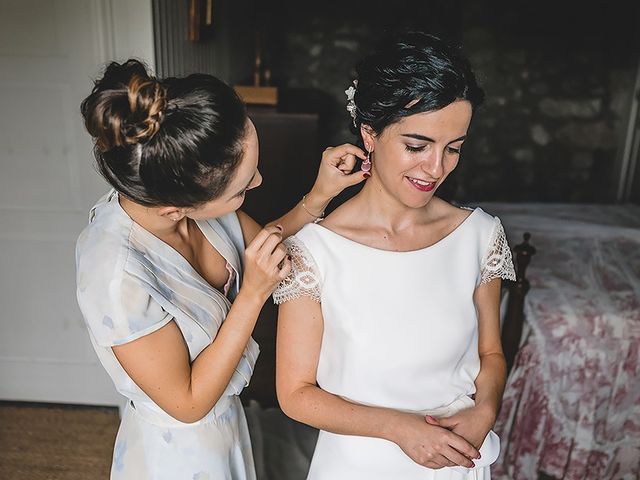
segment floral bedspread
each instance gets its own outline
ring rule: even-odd
[[[640,206],[621,206],[514,204],[482,204],[485,210],[501,217],[512,246],[521,242],[523,231],[532,232],[531,242],[538,249],[527,272],[532,287],[527,297],[525,312],[530,332],[519,353],[508,381],[501,410],[495,430],[502,438],[502,453],[491,472],[494,479],[537,479],[541,473],[559,479],[640,479]]]

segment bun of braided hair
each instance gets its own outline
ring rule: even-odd
[[[217,198],[225,189],[242,157],[242,145],[246,130],[247,115],[245,107],[233,89],[215,77],[208,75],[192,75],[182,78],[157,79],[149,74],[145,65],[139,61],[131,59],[123,63],[112,62],[107,66],[102,77],[97,80],[90,95],[82,102],[81,109],[86,129],[93,138],[95,145],[94,152],[98,169],[107,181],[118,191],[135,202],[148,206],[170,205],[184,207],[196,206]]]
[[[82,110],[85,115],[85,125],[88,131],[96,140],[98,148],[104,152],[116,147],[121,147],[135,144],[150,138],[159,130],[162,114],[166,104],[166,90],[158,80],[147,75],[143,65],[130,61],[123,65],[113,63],[108,66],[103,78],[97,82],[90,97],[83,104]]]

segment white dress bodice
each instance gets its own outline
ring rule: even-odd
[[[324,390],[356,403],[422,413],[442,412],[462,398],[465,407],[475,392],[475,380],[480,370],[478,347],[478,320],[473,295],[477,286],[496,277],[515,279],[510,253],[500,221],[477,208],[453,232],[429,247],[407,252],[386,251],[361,244],[340,235],[318,224],[307,225],[296,235],[287,240],[294,262],[293,272],[274,294],[274,300],[278,303],[306,295],[320,301],[324,327],[317,372],[317,384]],[[319,466],[314,456],[312,471]],[[364,439],[365,444],[379,439]],[[399,450],[397,446],[387,442],[390,447]],[[378,451],[376,462],[383,456]]]

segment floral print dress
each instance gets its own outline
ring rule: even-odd
[[[214,248],[226,259],[228,269],[231,273],[226,294],[215,289],[174,249],[132,221],[120,205],[116,191],[111,191],[91,209],[89,224],[79,236],[76,250],[77,272],[77,296],[95,351],[118,391],[128,399],[116,440],[110,477],[115,480],[144,479],[172,480],[255,479],[255,472],[249,435],[245,417],[238,395],[249,382],[259,351],[258,345],[251,338],[222,398],[203,419],[191,424],[180,422],[165,412],[135,384],[116,359],[111,347],[127,343],[157,330],[173,320],[182,333],[192,361],[213,341],[238,291],[242,268],[243,237],[237,215],[233,213],[216,219],[196,222]]]

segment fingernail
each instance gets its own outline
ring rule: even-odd
[[[369,173],[365,172],[364,174],[364,178],[368,178],[372,175]]]

